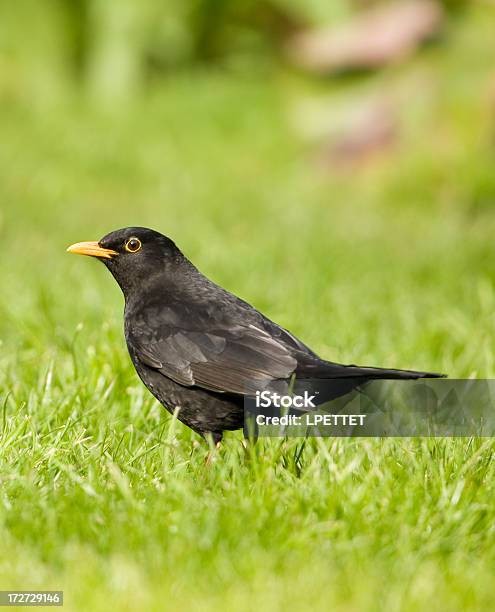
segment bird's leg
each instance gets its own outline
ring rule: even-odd
[[[208,432],[203,435],[209,446],[209,450],[207,456],[205,460],[205,465],[208,466],[212,463],[215,457],[215,453],[218,452],[221,446],[222,435],[217,433],[212,432]]]
[[[209,450],[205,460],[205,465],[209,467],[212,463],[214,459],[215,455],[215,453],[219,451],[221,447],[221,441],[217,441],[214,448]]]

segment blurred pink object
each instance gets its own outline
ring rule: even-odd
[[[295,64],[305,69],[321,73],[328,73],[353,69],[373,69],[407,57],[424,41],[433,37],[440,29],[443,23],[444,14],[441,6],[433,0],[414,0],[389,4],[370,10],[344,25],[315,30],[299,34],[292,38],[288,48],[289,54]]]
[[[399,130],[397,114],[390,100],[382,99],[368,101],[357,115],[350,118],[348,122],[341,127],[341,132],[328,140],[321,150],[320,161],[324,166],[332,167],[336,164],[340,166],[366,162],[381,156],[391,150],[398,140]]]

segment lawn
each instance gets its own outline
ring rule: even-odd
[[[373,78],[314,84],[293,73],[272,69],[252,74],[202,70],[171,76],[136,102],[103,111],[72,95],[56,106],[3,100],[0,115],[0,260],[3,289],[0,306],[0,589],[64,589],[67,610],[346,610],[479,610],[492,608],[495,553],[495,443],[490,439],[265,439],[246,452],[239,432],[225,435],[224,447],[210,466],[205,467],[206,445],[156,403],[138,380],[127,355],[122,332],[122,296],[101,263],[65,254],[67,244],[99,238],[110,230],[129,225],[151,226],[172,237],[204,273],[264,311],[329,359],[360,364],[442,371],[455,378],[495,376],[495,165],[492,61],[486,7],[451,26],[449,44],[429,48],[405,72],[395,68]],[[299,104],[333,94],[350,100],[391,87],[414,93],[402,109],[403,131],[392,153],[366,166],[322,170],[312,145],[299,136],[294,118]]]

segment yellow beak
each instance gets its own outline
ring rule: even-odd
[[[67,248],[67,252],[71,253],[91,256],[99,258],[103,258],[110,259],[114,256],[119,254],[115,251],[110,249],[106,249],[102,247],[96,242],[80,242],[72,245]]]

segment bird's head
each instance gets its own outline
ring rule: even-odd
[[[126,296],[136,288],[142,288],[156,276],[165,273],[169,267],[176,265],[186,260],[173,241],[156,231],[141,227],[128,227],[111,232],[98,241],[77,243],[68,247],[67,251],[71,253],[92,256],[103,262],[117,281]]]

